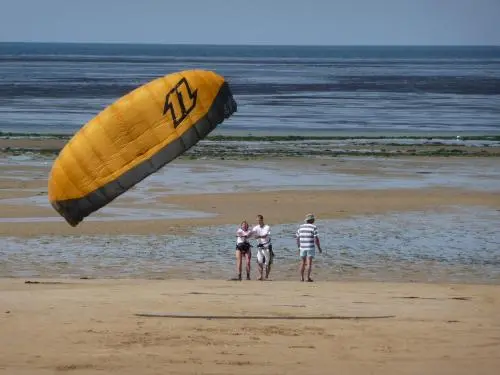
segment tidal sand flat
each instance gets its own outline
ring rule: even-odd
[[[46,183],[52,160],[33,156],[20,158],[10,155],[0,161],[2,171],[0,208],[1,275],[5,277],[150,278],[226,279],[234,273],[234,233],[241,220],[255,221],[256,214],[263,214],[272,229],[276,258],[273,274],[274,280],[297,280],[297,262],[294,232],[306,212],[315,212],[326,252],[317,259],[315,273],[320,280],[357,280],[492,283],[499,283],[500,243],[497,226],[500,217],[499,174],[496,158],[440,158],[422,157],[390,158],[363,157],[323,158],[272,158],[250,162],[241,160],[179,160],[160,170],[73,229],[48,204]]]
[[[78,373],[171,374],[253,374],[263,372],[278,374],[329,374],[332,370],[353,374],[496,374],[500,363],[499,285],[500,241],[497,228],[500,216],[497,158],[425,157],[330,157],[308,158],[278,157],[252,161],[199,159],[176,161],[73,229],[48,205],[46,185],[52,157],[24,153],[4,155],[0,162],[0,325],[3,341],[0,353],[0,372],[26,374]],[[242,219],[253,221],[260,212],[272,227],[276,258],[270,282],[256,282],[254,262],[251,281],[225,281],[234,274],[234,232]],[[307,211],[316,213],[325,252],[315,260],[314,283],[299,283],[293,233]]]

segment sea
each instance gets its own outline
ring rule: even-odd
[[[0,133],[45,134],[72,134],[107,106],[124,94],[157,77],[185,69],[209,69],[223,75],[229,83],[238,104],[238,112],[218,127],[213,134],[352,135],[433,135],[488,135],[500,133],[500,46],[429,47],[417,46],[242,46],[196,45],[108,44],[0,43]]]

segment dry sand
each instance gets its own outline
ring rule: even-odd
[[[23,280],[4,280],[0,280],[0,330],[1,334],[0,374],[50,374],[67,372],[77,374],[382,374],[497,374],[500,367],[500,286],[478,286],[374,283],[336,283],[192,281],[85,280],[55,284],[24,284]],[[177,318],[135,316],[141,313],[210,315],[233,317],[229,319]],[[317,319],[289,320],[289,316],[323,318]],[[253,316],[264,316],[275,319],[248,319]]]

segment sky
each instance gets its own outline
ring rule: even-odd
[[[84,42],[226,44],[308,45],[500,45],[500,0],[247,0],[79,0],[0,0],[0,41],[7,42],[21,41],[28,42]]]

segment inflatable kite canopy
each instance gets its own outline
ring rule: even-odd
[[[238,109],[227,82],[222,77],[211,71],[191,70],[167,75],[154,80],[136,89],[114,102],[86,124],[68,141],[53,164],[48,181],[48,195],[51,206],[72,226],[76,226],[86,217],[104,206],[142,180],[182,154],[206,136]]]

